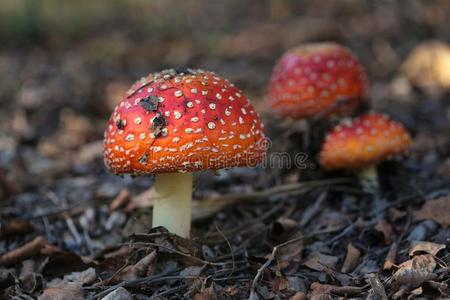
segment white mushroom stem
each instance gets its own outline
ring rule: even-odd
[[[379,190],[378,175],[376,167],[376,165],[372,165],[363,169],[359,172],[359,177],[364,188],[369,191],[374,192]]]
[[[191,205],[192,195],[193,173],[165,173],[161,174],[157,174],[155,178],[155,200],[153,210],[153,227],[159,226],[163,226],[171,232],[182,237],[189,237],[190,233],[191,219]]]

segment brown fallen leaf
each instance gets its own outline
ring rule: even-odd
[[[436,256],[438,252],[446,248],[446,246],[447,245],[430,242],[422,241],[413,241],[411,244],[409,251],[409,256],[413,256],[418,254],[422,252]]]
[[[142,208],[153,207],[153,203],[154,199],[155,191],[154,187],[150,187],[152,188],[148,189],[140,194],[136,196],[131,197],[131,199],[125,209],[125,212],[129,212],[133,210],[138,208]]]
[[[31,232],[33,229],[33,225],[29,222],[25,220],[19,219],[12,219],[7,223],[3,226],[1,228],[0,232],[0,236],[3,238],[7,238],[25,234]]]
[[[33,256],[39,254],[42,248],[48,243],[46,239],[41,236],[36,237],[36,238],[22,246],[18,248],[4,254],[0,258],[0,266],[8,266],[13,265],[18,262],[25,259]]]
[[[83,291],[81,287],[62,286],[60,287],[54,287],[46,288],[43,293],[38,299],[41,300],[84,300],[85,298],[83,294]]]
[[[393,235],[393,231],[392,226],[384,219],[382,219],[378,221],[379,222],[375,225],[374,229],[382,233],[384,238],[385,243],[388,244],[392,241]]]
[[[393,280],[399,285],[405,287],[409,289],[418,287],[425,281],[434,279],[438,276],[433,273],[436,266],[436,262],[434,258],[431,254],[427,254],[423,255],[418,255],[400,265],[398,270],[393,274]]]
[[[90,264],[83,261],[83,258],[76,254],[68,251],[59,252],[49,256],[48,260],[47,260],[42,269],[42,273],[47,276],[60,277],[69,274],[73,272],[81,272],[89,268]]]
[[[283,270],[288,267],[291,263],[299,263],[302,257],[303,247],[303,239],[298,239],[297,241],[280,248],[277,253],[276,258],[277,263],[279,270]]]
[[[211,287],[205,288],[200,291],[200,292],[195,294],[193,298],[195,300],[216,300],[217,298],[217,296],[212,286]]]
[[[425,202],[421,209],[415,213],[415,218],[418,220],[430,219],[438,223],[444,227],[448,227],[450,224],[449,212],[450,210],[450,196],[446,196]]]
[[[295,294],[290,298],[288,299],[291,300],[306,300],[307,298],[305,294],[301,292],[298,292]]]
[[[347,273],[352,271],[358,264],[361,255],[360,251],[356,248],[350,243],[349,243],[347,247],[347,252],[346,257],[342,266],[341,271],[343,273]]]
[[[271,234],[274,236],[278,236],[290,231],[298,226],[298,221],[289,218],[283,217],[281,217],[274,221],[271,227]]]
[[[136,278],[150,275],[152,269],[152,265],[155,260],[157,256],[156,250],[153,250],[152,252],[145,256],[141,259],[135,264],[130,266],[125,267],[122,271],[119,272],[118,276],[114,276],[108,283],[115,283],[120,281],[124,281],[131,280]]]
[[[315,282],[311,284],[311,291],[309,295],[312,300],[314,296],[315,298],[313,299],[323,299],[321,298],[317,298],[318,295],[319,296],[333,295],[344,296],[352,296],[360,294],[362,292],[362,288],[353,286],[341,286],[343,287],[326,284],[322,284],[317,282]]]
[[[113,200],[110,205],[109,208],[110,211],[113,211],[127,204],[130,198],[130,194],[128,190],[126,189],[124,189],[119,192],[119,193]]]
[[[331,269],[335,269],[338,259],[337,257],[328,255],[322,254],[318,252],[313,252],[307,259],[304,264],[306,266],[311,269],[318,271],[323,271],[327,267]]]
[[[389,270],[395,265],[397,252],[398,248],[398,244],[397,242],[393,242],[390,247],[388,252],[383,266],[383,270]]]

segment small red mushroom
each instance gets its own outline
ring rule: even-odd
[[[403,154],[408,151],[411,145],[411,136],[401,123],[394,121],[384,114],[374,113],[368,113],[352,120],[344,120],[337,126],[327,134],[319,156],[320,165],[325,169],[329,170],[342,169],[357,169],[361,170],[361,178],[366,180],[376,187],[378,185],[376,169],[376,164],[395,155]]]
[[[170,231],[184,237],[189,236],[191,218],[192,172],[207,169],[217,169],[244,166],[254,166],[261,162],[266,150],[264,146],[265,138],[262,124],[257,113],[243,93],[231,83],[211,72],[186,68],[178,68],[151,74],[135,83],[115,109],[109,121],[104,138],[104,161],[109,170],[117,175],[127,173],[136,175],[155,174],[155,201],[153,211],[153,226],[164,226]]]
[[[274,69],[269,86],[268,100],[271,107],[279,116],[301,119],[317,118],[334,115],[348,115],[354,112],[365,98],[367,88],[365,71],[354,54],[348,49],[335,43],[323,42],[306,44],[290,50],[281,57]]]

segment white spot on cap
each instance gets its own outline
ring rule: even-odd
[[[210,109],[214,110],[216,108],[216,104],[212,103],[210,103],[209,106]]]
[[[140,117],[136,117],[134,120],[134,123],[138,125],[142,123],[142,119]]]
[[[134,139],[134,135],[132,134],[128,134],[125,139],[128,141],[133,141]]]
[[[208,128],[212,130],[213,128],[214,130],[216,126],[214,122],[210,122],[207,124]]]
[[[192,117],[191,120],[193,122],[198,122],[199,120],[199,118],[197,117]]]
[[[181,117],[181,113],[178,111],[174,111],[174,115],[175,119],[180,119]]]
[[[186,103],[186,105],[188,108],[192,108],[194,106],[193,102],[189,101]]]
[[[184,93],[180,90],[178,90],[174,92],[174,95],[177,97],[181,97],[183,94]]]

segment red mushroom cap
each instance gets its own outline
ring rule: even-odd
[[[295,48],[284,54],[275,67],[271,79],[269,89],[269,103],[276,113],[283,117],[304,118],[312,118],[323,114],[327,116],[335,114],[340,115],[347,115],[353,113],[366,95],[366,77],[365,72],[356,57],[350,50],[335,43],[312,43]]]
[[[327,135],[320,154],[320,164],[325,169],[348,169],[361,168],[375,164],[388,158],[393,155],[405,153],[411,146],[411,139],[410,135],[401,123],[392,120],[386,115],[375,113],[370,113],[351,120],[344,120]]]
[[[262,160],[266,151],[263,127],[258,115],[243,93],[230,82],[208,71],[180,68],[175,70],[171,69],[149,75],[134,84],[114,110],[105,132],[104,145],[104,158],[106,166],[114,173],[142,174],[172,172],[189,172],[198,170],[226,168],[240,166],[254,166]]]

